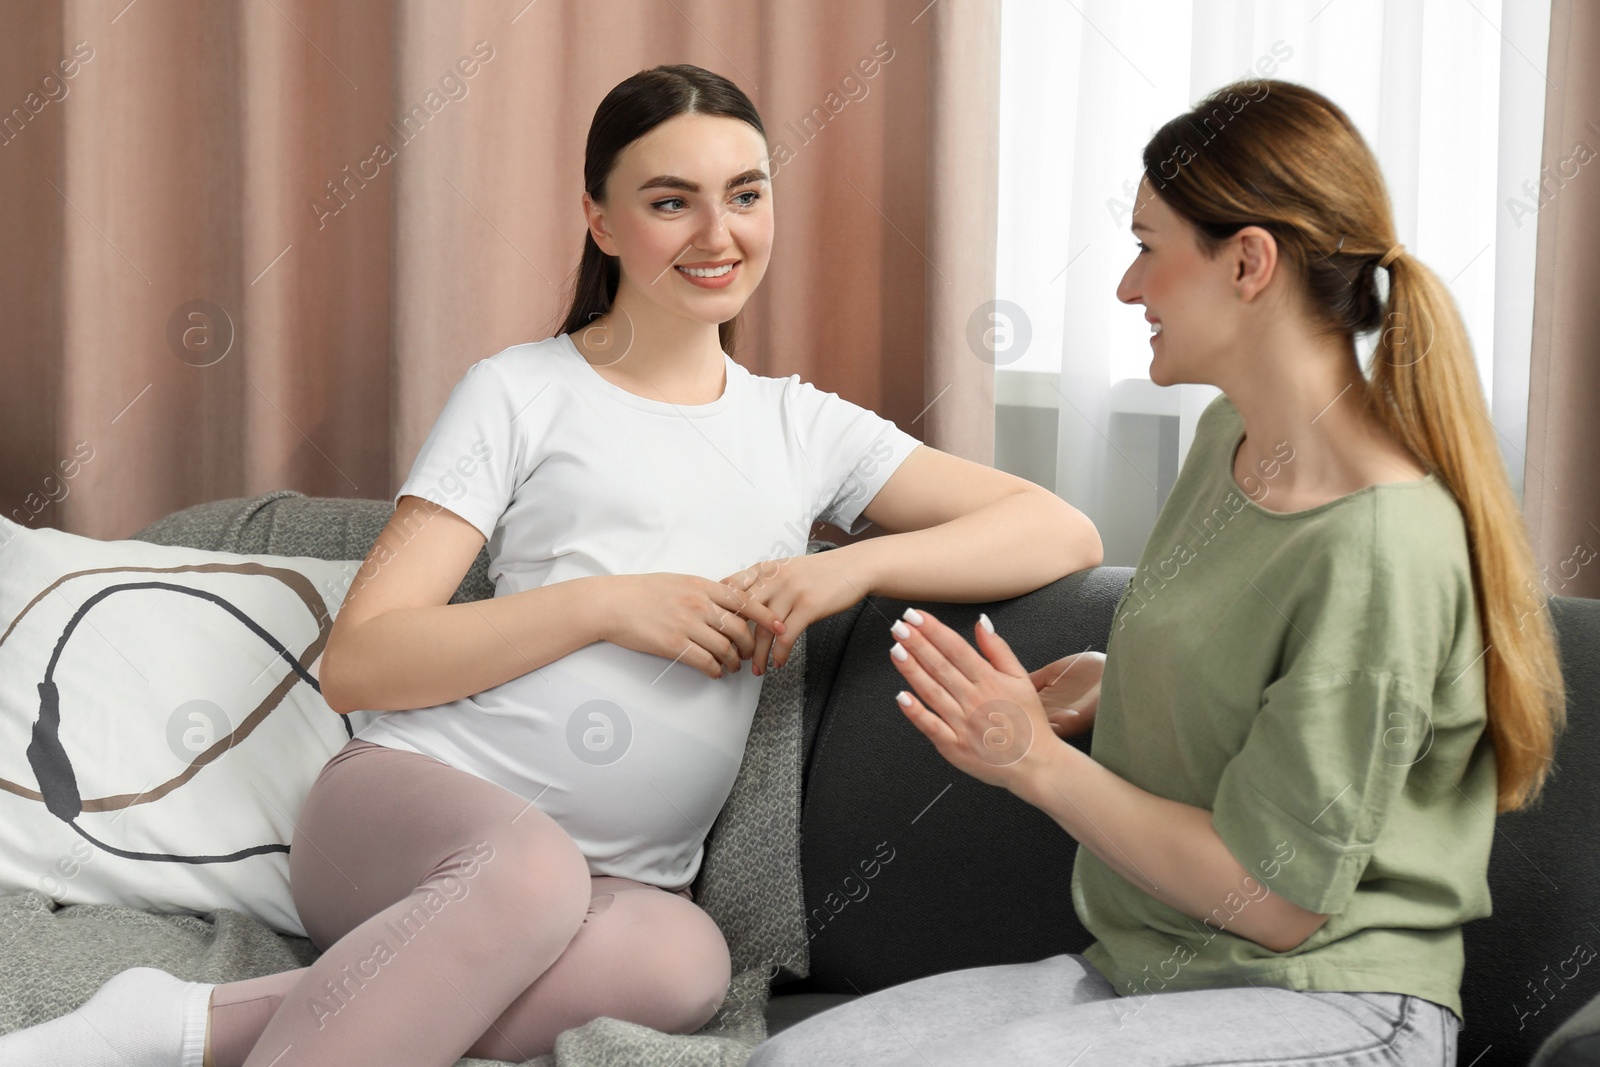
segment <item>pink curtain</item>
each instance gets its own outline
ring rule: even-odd
[[[1588,2],[1552,0],[1546,115],[1542,155],[1550,198],[1539,211],[1524,507],[1545,590],[1558,595],[1600,597],[1600,389],[1600,363],[1595,356],[1595,337],[1600,334],[1600,307],[1595,279],[1600,278],[1600,189],[1588,170],[1600,145],[1592,119],[1600,110],[1600,10]],[[1573,177],[1574,162],[1580,160],[1589,166]]]
[[[581,151],[593,108],[618,80],[660,62],[691,62],[728,76],[757,103],[773,146],[778,237],[765,281],[746,309],[736,358],[757,374],[795,374],[881,413],[931,445],[985,463],[993,461],[992,370],[967,345],[967,320],[993,293],[999,1],[535,0],[472,3],[284,0],[67,0],[12,9],[0,45],[0,268],[0,508],[15,521],[113,539],[187,504],[287,487],[317,496],[387,497],[403,477],[451,386],[474,360],[553,332],[582,240]]]

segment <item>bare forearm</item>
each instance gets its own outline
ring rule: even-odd
[[[1049,814],[1059,825],[1135,887],[1194,919],[1207,920],[1275,951],[1286,951],[1304,941],[1323,919],[1270,891],[1262,879],[1239,863],[1214,829],[1209,811],[1154,795],[1118,776],[1076,748],[1051,738],[1049,755],[1012,789],[1018,796]]]
[[[1042,489],[1008,495],[982,508],[926,529],[879,536],[840,548],[856,558],[873,594],[896,598],[968,603],[1004,599],[1033,591],[1069,573],[1099,564],[1103,556],[1100,539],[1091,521],[1060,498]]]
[[[320,679],[325,700],[340,714],[355,710],[391,711],[426,707],[478,693],[554,661],[604,636],[606,620],[604,577],[584,577],[481,601],[388,611],[337,634],[325,650]]]

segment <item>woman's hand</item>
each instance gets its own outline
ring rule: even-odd
[[[1033,767],[1048,757],[1048,747],[1059,745],[1036,684],[1002,639],[985,629],[981,620],[975,629],[981,656],[964,638],[924,610],[910,609],[891,629],[896,640],[890,658],[916,694],[903,692],[896,698],[906,715],[933,743],[941,755],[956,768],[991,785],[1010,788],[1032,774]],[[893,651],[897,649],[907,652],[903,660]]]
[[[1092,727],[1099,703],[1101,684],[1106,658],[1105,653],[1086,651],[1063,657],[1030,673],[1030,678],[1038,692],[1053,730],[1057,736],[1065,738],[1086,732]]]
[[[747,595],[757,605],[782,619],[783,629],[759,628],[754,634],[753,671],[760,675],[766,668],[769,650],[774,668],[783,667],[802,631],[811,623],[841,611],[865,597],[870,590],[865,579],[852,561],[858,558],[847,547],[760,562],[724,578],[722,582]]]
[[[606,639],[621,646],[682,662],[715,678],[738,671],[742,660],[756,653],[752,624],[770,641],[773,634],[786,634],[787,628],[770,607],[732,586],[696,575],[658,572],[609,576],[605,588],[611,597]]]

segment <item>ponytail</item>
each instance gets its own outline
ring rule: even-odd
[[[558,333],[575,333],[594,319],[609,311],[618,287],[620,276],[619,264],[616,257],[606,255],[598,246],[590,233],[586,229],[579,264],[570,281],[568,308]]]
[[[1483,636],[1489,730],[1496,748],[1499,811],[1521,809],[1539,794],[1551,765],[1556,731],[1565,726],[1565,694],[1548,606],[1533,580],[1535,565],[1527,534],[1505,473],[1462,320],[1448,291],[1431,270],[1414,258],[1401,254],[1390,266],[1389,298],[1368,373],[1370,407],[1396,437],[1451,490],[1464,516]]]

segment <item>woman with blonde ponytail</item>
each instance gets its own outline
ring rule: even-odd
[[[1072,1064],[1454,1064],[1462,1015],[1463,923],[1491,914],[1487,869],[1496,813],[1533,803],[1548,772],[1565,704],[1552,628],[1459,314],[1439,278],[1399,244],[1378,163],[1345,113],[1317,92],[1282,81],[1245,81],[1221,88],[1150,137],[1132,224],[1140,248],[1116,295],[1143,308],[1152,328],[1151,378],[1158,384],[1207,383],[1223,390],[1200,418],[1189,453],[1115,615],[1105,656],[1086,653],[1029,673],[982,617],[976,645],[915,608],[894,629],[893,661],[908,683],[900,709],[953,766],[1040,807],[1078,842],[1071,901],[1094,942],[1081,953],[936,975],[877,992],[803,1021],[758,1048],[750,1066]],[[1060,740],[1095,726],[1089,754]],[[1365,372],[1356,342],[1376,335]]]

